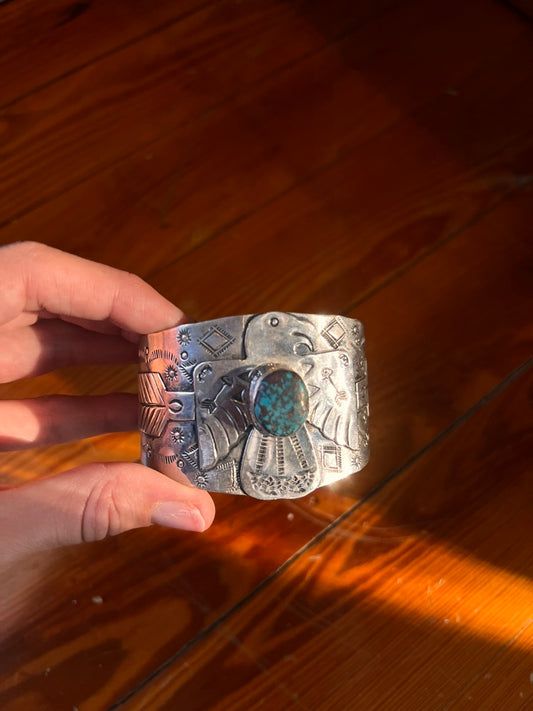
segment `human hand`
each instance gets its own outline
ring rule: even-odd
[[[77,257],[38,243],[26,242],[0,247],[0,384],[40,374],[65,365],[136,361],[138,334],[160,330],[185,321],[182,312],[135,275]],[[89,463],[70,471],[0,490],[0,562],[9,562],[34,551],[87,541],[93,541],[134,528],[157,524],[193,531],[202,531],[210,525],[214,516],[214,504],[208,493],[173,480],[138,463]],[[0,400],[0,452],[73,440],[113,431],[129,431],[137,428],[137,397],[131,394],[114,393],[106,396],[80,397],[55,395],[27,400]]]

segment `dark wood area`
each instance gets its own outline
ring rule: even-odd
[[[361,319],[366,325],[371,405],[371,462],[363,472],[300,500],[267,502],[218,494],[216,523],[202,535],[149,527],[97,543],[40,553],[3,571],[0,583],[0,708],[4,711],[198,710],[390,711],[533,710],[533,513],[532,448],[533,30],[525,14],[497,0],[376,0],[264,0],[92,2],[13,0],[0,6],[0,243],[33,239],[137,273],[196,319],[269,310],[342,313]],[[132,432],[0,456],[0,484],[15,484],[93,460],[137,460],[140,439]],[[63,370],[0,388],[0,397],[28,397],[39,393],[93,394],[136,389],[135,367],[92,367]]]

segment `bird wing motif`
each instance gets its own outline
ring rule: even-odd
[[[358,445],[358,438],[357,406],[355,385],[353,377],[353,360],[347,351],[337,350],[332,352],[306,356],[305,361],[309,369],[304,379],[309,393],[309,408],[308,421],[320,430],[324,436],[340,445],[355,449]]]
[[[199,401],[197,415],[200,452],[200,468],[205,471],[216,467],[219,462],[227,457],[229,453],[237,444],[246,433],[251,423],[247,398],[249,369],[233,372],[223,376],[214,383],[210,391],[210,396]]]

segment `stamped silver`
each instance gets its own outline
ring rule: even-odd
[[[183,325],[143,337],[140,346],[139,399],[139,427],[141,431],[142,462],[177,480],[184,480],[209,491],[248,495],[260,499],[297,498],[363,469],[369,458],[367,369],[365,359],[363,326],[359,321],[341,316],[312,315],[280,312],[271,312]]]

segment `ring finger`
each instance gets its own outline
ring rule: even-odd
[[[76,440],[110,432],[129,431],[137,429],[137,396],[129,393],[114,393],[100,396],[73,396],[55,395],[25,400],[10,400],[0,401],[0,451],[10,451]]]

